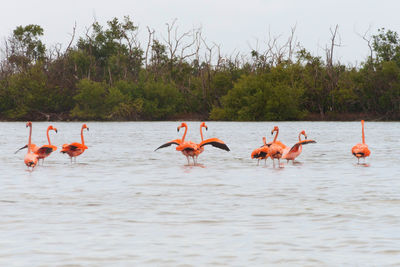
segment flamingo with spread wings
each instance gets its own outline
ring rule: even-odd
[[[185,131],[182,137],[182,139],[176,139],[166,143],[162,145],[156,149],[154,150],[156,151],[159,149],[167,147],[173,145],[177,145],[176,149],[177,151],[181,151],[182,154],[186,156],[188,163],[189,166],[190,164],[189,157],[192,157],[193,161],[193,165],[196,165],[195,157],[196,153],[200,150],[200,147],[195,143],[191,141],[185,141],[185,138],[187,133],[188,127],[186,123],[181,123],[181,125],[177,127],[177,129],[178,133],[181,128],[185,128]]]
[[[28,143],[27,147],[28,149],[27,153],[24,158],[24,162],[28,168],[28,170],[31,166],[32,170],[37,165],[38,159],[38,155],[34,153],[31,151],[32,147],[31,139],[32,131],[32,122],[28,121],[26,125],[26,127],[30,127],[28,142]]]
[[[62,147],[61,153],[65,153],[69,155],[72,163],[72,160],[74,157],[76,162],[76,157],[82,154],[88,148],[85,144],[83,134],[83,130],[86,129],[89,131],[89,129],[86,124],[83,124],[81,128],[81,142],[83,143],[78,143],[64,144]]]
[[[370,151],[367,144],[365,142],[364,124],[364,120],[361,120],[362,128],[362,143],[356,144],[352,149],[352,153],[358,160],[358,165],[359,163],[359,159],[362,158],[365,160],[365,156],[366,157],[370,156]]]
[[[307,136],[304,130],[300,132],[298,137],[299,141],[300,142],[298,142],[290,148],[288,147],[284,149],[282,158],[287,160],[288,163],[290,159],[291,160],[294,162],[294,159],[300,155],[302,151],[302,145],[308,144],[311,143],[316,143],[316,141],[312,140],[307,140]],[[305,140],[301,140],[301,136],[302,134],[305,138]]]
[[[200,126],[201,143],[197,145],[199,146],[199,150],[195,151],[195,155],[196,159],[197,162],[197,158],[204,150],[204,146],[207,145],[211,145],[215,147],[226,151],[230,151],[229,147],[221,140],[217,138],[211,138],[204,140],[202,130],[203,126],[207,131],[208,129],[208,128],[205,123],[206,122],[202,122]]]
[[[202,131],[202,127],[208,129],[204,122],[200,124],[200,133],[202,141],[198,144],[191,141],[185,141],[186,136],[188,127],[186,123],[182,123],[177,129],[178,133],[181,128],[185,128],[185,131],[181,139],[176,139],[166,143],[157,148],[155,151],[161,148],[167,147],[171,145],[177,145],[176,150],[181,151],[183,155],[185,155],[188,161],[188,165],[190,164],[189,157],[193,158],[193,164],[196,165],[197,163],[197,158],[204,150],[204,145],[211,145],[218,148],[228,151],[230,151],[226,144],[222,141],[217,138],[212,138],[204,140]]]

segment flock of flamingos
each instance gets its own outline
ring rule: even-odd
[[[266,144],[266,137],[262,138],[263,142],[262,146],[254,150],[251,154],[251,158],[258,159],[258,165],[260,160],[264,159],[266,161],[270,157],[273,161],[275,167],[275,160],[285,159],[289,162],[290,160],[294,161],[302,152],[302,145],[303,145],[317,142],[313,140],[308,140],[304,130],[299,133],[298,137],[299,141],[290,147],[277,140],[279,129],[276,125],[271,132],[271,135],[275,134],[273,141]],[[176,150],[181,152],[187,159],[189,165],[190,163],[189,158],[191,157],[193,161],[193,165],[196,165],[198,156],[204,151],[204,146],[211,145],[222,150],[230,151],[227,145],[221,140],[217,138],[211,138],[204,140],[202,129],[209,129],[203,121],[200,125],[200,130],[201,142],[197,143],[185,140],[188,128],[187,123],[182,123],[177,129],[178,133],[181,128],[186,128],[181,139],[176,139],[168,142],[160,146],[156,150],[173,145],[177,145]],[[51,144],[48,131],[52,130],[57,133],[57,129],[50,125],[47,129],[47,133],[48,145],[44,145],[39,147],[31,142],[32,128],[32,122],[27,122],[26,127],[30,127],[29,134],[28,144],[16,151],[27,148],[27,152],[24,158],[25,165],[33,170],[41,158],[43,163],[45,158],[49,156],[52,152],[57,150],[57,147]],[[61,153],[68,154],[72,164],[73,159],[82,154],[88,147],[85,145],[83,133],[85,129],[90,130],[85,123],[81,128],[81,143],[76,142],[62,145]],[[364,159],[370,155],[370,150],[365,142],[364,123],[362,119],[362,143],[356,144],[351,151],[354,156],[358,159],[358,164],[360,157]],[[305,138],[304,140],[300,139],[302,134]]]

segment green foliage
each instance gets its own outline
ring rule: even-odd
[[[158,120],[163,119],[167,119],[168,117],[181,111],[181,106],[183,102],[183,98],[179,91],[176,87],[174,83],[166,83],[158,81],[149,81],[140,89],[144,100],[143,111],[143,117],[149,119],[154,119]]]
[[[382,28],[378,30],[378,34],[373,36],[373,48],[376,54],[379,61],[395,61],[400,66],[400,39],[397,33],[390,30],[386,30]]]
[[[222,103],[223,109],[216,107],[211,111],[210,118],[217,120],[240,120],[244,121],[265,120],[294,120],[303,118],[306,112],[301,109],[303,90],[300,83],[290,81],[293,68],[278,67],[273,69],[268,73],[244,76],[235,84],[233,89],[229,91],[227,95],[222,98]]]
[[[85,118],[86,119],[105,119],[107,110],[107,103],[103,100],[106,98],[107,90],[107,85],[103,82],[96,82],[84,79],[79,81],[77,86],[78,90],[78,94],[74,97],[76,104],[74,108],[71,112],[72,117],[75,117],[79,119]]]
[[[159,120],[174,119],[183,116],[193,116],[221,120],[257,121],[262,120],[297,120],[307,118],[308,114],[319,114],[319,119],[332,118],[341,119],[344,113],[362,113],[378,119],[400,119],[400,38],[396,32],[382,28],[373,36],[372,53],[358,68],[347,67],[338,63],[328,64],[320,57],[314,56],[304,48],[296,51],[297,58],[295,62],[283,52],[259,52],[254,50],[248,55],[231,59],[219,55],[218,62],[213,62],[210,49],[210,59],[202,60],[199,53],[185,57],[180,49],[187,49],[188,54],[193,52],[197,43],[191,48],[181,39],[189,35],[184,34],[174,40],[181,43],[181,47],[174,47],[173,39],[163,42],[152,35],[144,53],[137,39],[138,28],[128,16],[121,19],[114,18],[103,25],[97,22],[92,24],[87,34],[79,38],[76,45],[71,45],[64,53],[60,50],[48,51],[40,39],[45,31],[37,25],[18,26],[6,41],[7,49],[2,49],[6,55],[0,63],[0,118],[17,120],[34,119],[125,120]]]
[[[8,59],[11,64],[15,64],[19,68],[26,69],[28,65],[37,61],[45,60],[45,53],[46,49],[40,38],[43,34],[43,30],[40,26],[31,24],[24,27],[19,25],[13,32],[13,36],[9,39],[9,49],[11,53],[8,57]]]

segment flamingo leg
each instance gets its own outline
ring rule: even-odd
[[[264,165],[266,165],[266,162],[267,158],[265,158]]]
[[[257,167],[258,165],[259,167],[259,163],[260,159],[258,159]]]

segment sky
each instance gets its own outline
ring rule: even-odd
[[[13,30],[20,25],[36,24],[44,28],[44,35],[42,39],[48,47],[60,42],[64,47],[70,42],[73,25],[77,24],[76,35],[83,36],[86,28],[96,20],[103,25],[109,20],[116,17],[121,19],[128,15],[140,29],[140,38],[147,36],[147,25],[159,34],[166,35],[166,23],[170,23],[176,19],[176,24],[182,32],[201,27],[203,36],[210,42],[220,45],[222,54],[229,55],[239,52],[247,54],[257,45],[261,51],[269,37],[279,37],[278,41],[283,44],[289,36],[292,28],[296,26],[295,39],[305,48],[315,56],[325,56],[324,50],[330,42],[331,35],[330,31],[338,24],[341,46],[334,49],[335,59],[341,62],[356,65],[365,60],[369,52],[367,44],[360,36],[368,31],[369,36],[377,33],[377,29],[384,27],[400,33],[400,22],[398,18],[398,10],[400,10],[400,0],[337,0],[333,1],[319,0],[162,0],[79,0],[60,1],[52,0],[33,1],[29,0],[15,0],[2,3],[2,14],[0,18],[0,38],[3,40],[11,35]]]

